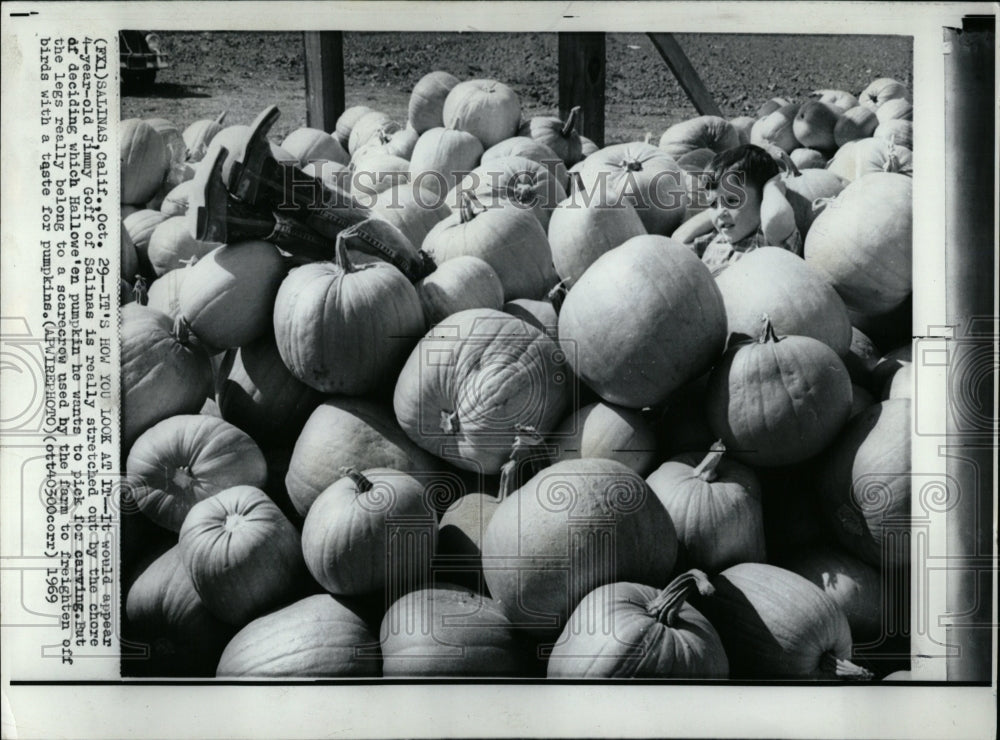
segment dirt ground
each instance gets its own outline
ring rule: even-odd
[[[303,47],[300,33],[202,32],[160,32],[163,49],[170,54],[171,67],[161,71],[153,88],[145,93],[123,95],[121,117],[164,117],[182,126],[228,109],[228,124],[249,123],[262,108],[273,102],[283,113],[274,131],[278,138],[306,123]],[[727,117],[754,113],[761,103],[774,95],[802,101],[816,88],[835,88],[857,93],[876,77],[893,77],[910,86],[912,82],[912,39],[908,37],[848,36],[679,34],[677,38]],[[558,107],[557,35],[553,34],[345,32],[346,105],[365,104],[404,121],[411,87],[426,73],[441,68],[462,79],[488,77],[507,83],[520,95],[525,116],[555,113]],[[657,138],[668,125],[697,114],[645,34],[609,34],[607,38],[606,142],[640,140],[649,132]]]

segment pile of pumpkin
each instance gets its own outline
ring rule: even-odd
[[[198,241],[187,208],[191,176],[218,146],[234,149],[249,129],[201,120],[182,131],[164,120],[122,122],[123,461],[129,485],[122,499],[126,674],[240,676],[497,676],[817,679],[882,675],[907,664],[876,660],[907,634],[905,596],[892,592],[907,564],[910,454],[911,108],[900,83],[878,79],[860,95],[822,90],[809,102],[767,101],[757,119],[703,116],[669,127],[658,144],[631,142],[599,148],[557,118],[522,119],[517,94],[502,83],[432,72],[413,89],[407,126],[362,106],[347,109],[331,133],[303,127],[271,147],[274,156],[371,202],[370,234],[433,259],[434,271],[413,282],[346,230],[331,244],[329,261],[308,261],[262,241],[220,245]],[[804,259],[774,246],[757,249],[714,278],[685,241],[706,203],[698,174],[716,153],[749,140],[786,163],[782,181],[804,243]],[[618,205],[578,198],[603,177]],[[493,174],[470,188],[459,172]]]

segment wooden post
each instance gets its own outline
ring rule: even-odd
[[[605,111],[605,34],[601,32],[586,33],[558,33],[559,75],[559,103],[560,117],[565,119],[574,106],[580,106],[581,110],[578,118],[577,131],[591,139],[600,147],[604,147]]]
[[[342,32],[338,31],[304,32],[305,70],[307,117],[307,126],[330,132],[334,130],[336,122],[345,109],[345,95]]]
[[[668,33],[649,33],[649,37],[699,114],[708,115],[723,116],[722,112],[718,105],[705,86],[681,47],[672,34]]]

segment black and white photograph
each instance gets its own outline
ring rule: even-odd
[[[995,8],[981,3],[946,11],[924,4],[734,3],[682,3],[180,3],[97,7],[75,31],[71,4],[13,5],[5,19],[4,123],[3,328],[4,737],[389,737],[552,736],[937,737],[996,736],[996,173]],[[45,698],[79,691],[122,705],[102,719],[94,698],[43,727],[23,724]],[[9,105],[17,91],[33,97],[16,117]]]

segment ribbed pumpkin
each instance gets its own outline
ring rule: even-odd
[[[146,305],[167,315],[172,321],[176,321],[180,314],[180,308],[179,299],[181,286],[193,267],[193,265],[172,270],[159,277],[149,285]],[[183,327],[187,331],[188,327]]]
[[[871,673],[850,662],[852,643],[850,627],[846,617],[833,599],[812,583],[791,571],[761,563],[742,563],[729,568],[712,579],[715,593],[697,600],[694,605],[704,613],[720,635],[730,663],[731,677],[738,679],[871,679]]]
[[[416,291],[401,271],[386,262],[377,261],[355,266],[348,255],[346,240],[354,233],[350,228],[337,236],[335,262],[313,263],[293,269],[280,285],[274,304],[274,327],[277,346],[283,361],[298,379],[321,392],[360,395],[377,388],[388,377],[395,374],[409,351],[424,330],[423,312]]]
[[[825,519],[840,543],[848,552],[877,567],[895,566],[909,561],[909,526],[912,470],[910,452],[911,400],[893,399],[874,405],[853,419],[825,456],[817,470],[816,483],[822,500]],[[933,501],[931,505],[941,508],[940,501]]]
[[[393,403],[397,420],[408,436],[422,448],[447,459],[458,467],[490,474],[498,472],[510,453],[518,427],[530,427],[543,436],[553,429],[563,416],[570,397],[570,384],[561,347],[534,327],[505,313],[488,309],[471,309],[454,314],[427,334],[414,349],[397,380]]]
[[[211,381],[211,364],[203,348],[192,342],[186,329],[175,325],[169,317],[157,310],[133,302],[121,308],[121,343],[123,404],[123,445],[126,450],[137,437],[158,422],[174,415],[196,413],[202,405]]]
[[[483,152],[483,146],[479,139],[469,132],[447,128],[432,128],[420,135],[410,160],[411,181],[418,187],[424,188],[442,198],[456,183],[461,176],[475,168]]]
[[[859,96],[860,104],[875,111],[888,101],[898,98],[904,98],[908,96],[908,90],[903,84],[891,78],[879,78],[870,83]]]
[[[176,544],[146,568],[128,591],[125,608],[124,638],[134,643],[147,644],[150,650],[149,658],[126,661],[122,671],[157,676],[210,676],[214,674],[215,666],[234,630],[211,613],[201,600],[182,561],[179,548]]]
[[[890,119],[879,124],[872,134],[872,138],[887,141],[897,146],[901,146],[911,151],[913,150],[913,125],[912,121],[903,119]]]
[[[629,678],[727,678],[729,671],[728,659],[718,634],[706,618],[686,601],[691,592],[710,594],[714,590],[704,573],[692,570],[677,577],[663,590],[640,584],[619,582],[602,586],[589,593],[574,610],[549,658],[547,673],[548,678],[586,678],[590,679]]]
[[[570,185],[566,165],[550,147],[527,136],[516,136],[504,140],[485,150],[480,161],[483,166],[488,166],[495,162],[512,156],[530,159],[546,166],[559,183],[565,190]]]
[[[192,162],[199,162],[203,159],[212,140],[222,129],[227,114],[225,110],[215,119],[205,119],[194,122],[183,131],[183,139],[187,148],[187,159]]]
[[[545,232],[532,212],[508,203],[492,208],[486,208],[473,195],[466,195],[459,210],[435,225],[424,240],[423,247],[439,266],[451,258],[466,255],[478,257],[486,262],[495,270],[503,285],[505,301],[520,298],[541,299],[558,280],[552,264],[552,254]]]
[[[647,483],[664,505],[674,523],[681,550],[681,559],[686,567],[695,567],[713,574],[739,562],[764,562],[766,557],[760,482],[751,469],[724,457],[725,447],[718,442],[706,456],[699,453],[685,453],[665,462],[647,478]]]
[[[305,516],[313,502],[320,493],[342,477],[341,467],[370,468],[391,468],[404,472],[437,470],[442,464],[410,441],[396,423],[391,410],[369,400],[335,396],[323,402],[313,411],[296,440],[285,481],[289,497],[300,515]]]
[[[275,298],[285,275],[285,268],[279,252],[271,243],[260,241],[250,241],[219,247],[192,266],[180,289],[178,299],[181,315],[195,334],[206,344],[217,349],[227,349],[247,344],[270,331]]]
[[[515,135],[521,118],[520,100],[515,92],[505,84],[492,79],[476,79],[461,82],[453,87],[445,99],[442,114],[445,127],[471,133],[487,148]]]
[[[429,326],[435,325],[454,313],[471,308],[487,308],[498,310],[503,306],[503,287],[499,277],[490,265],[478,257],[463,255],[446,261],[428,276],[415,285]]]
[[[783,335],[810,336],[826,344],[840,357],[849,351],[852,335],[850,321],[842,299],[831,286],[824,275],[793,253],[779,247],[761,247],[747,254],[715,278],[725,304],[730,344],[759,336],[762,313],[768,315],[776,332]]]
[[[408,105],[408,122],[418,134],[430,129],[444,126],[443,117],[444,102],[450,92],[460,81],[457,77],[445,71],[437,70],[424,75],[416,84],[411,93]]]
[[[448,205],[461,204],[460,194],[472,193],[488,207],[500,207],[506,201],[530,211],[536,216],[544,229],[548,227],[551,212],[566,196],[566,191],[545,165],[524,157],[512,156],[496,159],[487,165],[482,164],[467,175],[448,194],[447,201]]]
[[[814,222],[805,241],[804,254],[809,265],[825,273],[849,309],[868,315],[884,313],[901,303],[912,290],[912,179],[903,175],[890,173],[867,174],[849,185],[824,210]]]
[[[709,271],[689,248],[666,237],[649,235],[636,237],[599,258],[570,290],[559,314],[559,339],[574,372],[606,401],[637,409],[665,400],[671,391],[705,371],[725,347],[726,317],[722,296]]]
[[[847,142],[841,147],[828,164],[828,171],[849,182],[855,181],[868,174],[879,173],[897,173],[909,176],[913,174],[912,152],[901,144],[881,138],[870,137]]]
[[[523,645],[515,635],[514,627],[493,600],[459,585],[440,583],[434,587],[412,591],[394,602],[383,618],[380,632],[384,677],[516,677],[524,675],[526,658]]]
[[[119,129],[121,176],[121,202],[139,205],[146,203],[157,191],[167,174],[170,162],[166,143],[153,127],[141,119],[128,119],[121,122]]]
[[[558,336],[558,315],[552,302],[548,300],[538,300],[522,298],[506,302],[502,308],[504,312],[521,319],[541,330],[552,339],[557,340]]]
[[[436,549],[438,530],[434,512],[425,497],[423,484],[409,474],[389,469],[377,468],[359,472],[351,470],[317,497],[306,516],[302,532],[302,549],[306,565],[315,580],[329,592],[340,595],[385,594],[392,599],[429,582],[431,561]]]
[[[371,212],[373,216],[391,223],[405,235],[415,249],[421,249],[427,235],[437,223],[448,217],[451,213],[449,206],[439,198],[434,191],[420,189],[411,182],[405,182],[379,193],[371,205]]]
[[[552,213],[549,224],[548,235],[553,264],[559,276],[568,288],[577,283],[590,266],[602,256],[631,239],[646,234],[646,229],[637,211],[626,198],[615,195],[611,201],[601,200],[598,193],[587,195],[576,193],[560,203]]]
[[[553,116],[536,116],[523,123],[518,130],[519,135],[526,136],[551,148],[569,168],[583,159],[582,144],[579,134],[575,130],[576,121],[581,109],[577,106],[571,109],[565,121]]]
[[[851,141],[870,137],[878,125],[878,121],[873,110],[860,105],[848,109],[838,120],[834,128],[834,139],[837,147],[841,147]]]
[[[388,134],[393,133],[401,128],[400,124],[381,111],[370,111],[360,116],[353,125],[348,140],[347,151],[352,156],[363,146],[381,133]]]
[[[192,236],[188,216],[173,216],[157,225],[150,236],[147,251],[147,256],[156,276],[161,276],[190,262],[199,260],[221,245],[217,243],[198,240]]]
[[[874,641],[883,634],[883,590],[882,577],[876,568],[834,547],[822,546],[800,551],[781,560],[781,566],[800,575],[825,591],[838,605],[847,617],[855,644]]]
[[[634,206],[646,230],[650,233],[669,235],[683,222],[685,215],[686,182],[681,167],[669,156],[652,145],[638,142],[608,146],[584,160],[579,170],[584,191],[594,197],[607,198],[609,203],[616,203],[622,196]]]
[[[587,458],[601,458],[615,460],[624,464],[640,475],[645,475],[653,465],[656,453],[656,442],[652,429],[644,417],[637,411],[610,404],[598,402],[583,406],[565,419],[550,437],[557,450],[554,454],[553,461]]]
[[[660,138],[659,148],[667,154],[675,159],[697,149],[707,148],[717,153],[739,146],[739,135],[729,122],[719,116],[705,115],[679,122],[668,128]]]
[[[225,648],[217,667],[216,676],[220,678],[301,678],[375,677],[380,675],[380,657],[377,638],[353,603],[328,594],[315,594],[254,620],[235,635]]]
[[[239,429],[221,419],[205,415],[176,415],[158,423],[138,438],[129,453],[126,466],[136,504],[154,522],[173,531],[179,531],[186,516],[195,504],[233,486],[244,485],[259,487],[265,483],[267,472],[264,457],[252,439]]]
[[[775,466],[800,462],[818,453],[831,443],[848,418],[852,398],[850,377],[842,361],[830,347],[814,338],[794,335],[778,338],[767,316],[756,340],[730,347],[713,370],[709,380],[706,402],[708,420],[712,429],[736,458],[749,464]]]
[[[350,159],[348,154],[334,137],[320,129],[305,127],[301,127],[289,133],[281,143],[281,148],[297,159],[300,165],[305,165],[312,161],[321,160],[332,161],[346,165]]]
[[[548,634],[557,633],[583,597],[598,586],[619,581],[630,581],[665,587],[676,562],[677,544],[674,527],[666,510],[639,475],[615,460],[589,459],[562,461],[544,469],[500,504],[487,526],[482,548],[483,561],[491,564],[484,572],[489,591],[509,619],[524,628]]]
[[[180,530],[179,543],[182,558],[198,593],[210,611],[225,622],[241,627],[256,617],[294,600],[306,584],[299,534],[273,501],[259,488],[241,485],[227,489],[194,505],[188,513]]]
[[[296,438],[311,413],[319,404],[322,398],[321,394],[295,378],[284,364],[277,349],[273,335],[270,330],[266,335],[227,352],[216,378],[216,399],[222,418],[242,429],[258,442],[291,440]]]

